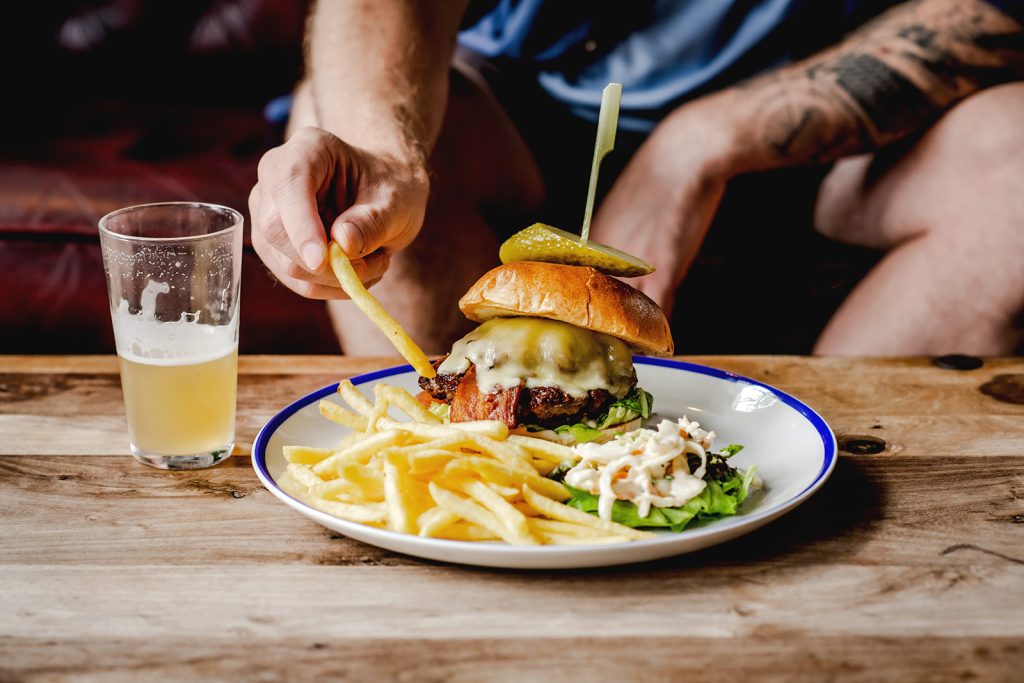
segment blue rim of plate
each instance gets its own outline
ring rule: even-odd
[[[820,415],[800,400],[772,386],[738,374],[690,362],[644,356],[634,356],[634,364],[669,368],[713,377],[719,379],[762,387],[805,418],[815,429],[822,441],[824,455],[822,465],[812,482],[794,496],[769,508],[759,509],[750,514],[724,518],[707,526],[683,531],[679,534],[661,535],[653,539],[631,541],[631,546],[661,543],[685,535],[690,537],[715,533],[763,518],[770,518],[801,503],[829,477],[837,462],[837,442],[831,429]],[[384,529],[377,529],[328,515],[287,494],[270,474],[266,464],[266,451],[270,438],[285,421],[309,404],[336,393],[339,386],[337,382],[309,393],[288,405],[268,421],[257,435],[252,448],[252,464],[265,486],[271,486],[275,495],[289,498],[318,516],[323,515],[344,524],[356,525],[390,536],[397,536],[433,545],[465,545],[464,541],[416,537]],[[497,543],[488,545],[488,551],[541,552],[580,552],[607,547],[602,545],[552,546],[512,546]],[[355,385],[367,384],[414,370],[407,364],[354,376],[349,379]]]

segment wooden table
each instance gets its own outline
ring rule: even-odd
[[[212,470],[164,473],[130,460],[115,359],[106,357],[0,357],[0,680],[94,680],[357,680],[508,681],[723,680],[1024,680],[1024,360],[988,360],[981,369],[962,371],[938,368],[928,359],[861,360],[779,357],[720,357],[691,359],[760,379],[801,397],[825,416],[841,439],[842,457],[830,482],[805,505],[753,534],[702,552],[645,565],[590,571],[534,572],[483,570],[420,561],[349,541],[290,511],[260,486],[244,454]],[[243,454],[259,427],[277,410],[313,388],[392,361],[312,357],[251,357],[240,360],[239,430]]]

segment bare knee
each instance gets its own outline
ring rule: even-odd
[[[1024,109],[1024,82],[989,89],[970,97],[951,110],[921,137],[876,153],[840,161],[822,184],[815,210],[815,226],[821,233],[833,239],[887,250],[913,238],[937,234],[953,241],[1008,241],[1014,247],[1021,232],[1017,227],[1024,218],[1024,198],[1018,186],[1024,175],[1024,128],[1021,124],[1021,113]]]

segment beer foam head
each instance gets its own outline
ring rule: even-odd
[[[121,300],[112,315],[117,352],[122,357],[139,363],[169,365],[197,363],[215,359],[234,352],[237,346],[237,314],[228,325],[213,325],[197,323],[199,312],[183,312],[177,321],[160,321],[154,314],[156,297],[169,291],[169,285],[150,280],[141,296],[140,309],[137,313],[132,313],[126,300]]]

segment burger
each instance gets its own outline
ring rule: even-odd
[[[568,444],[605,440],[640,426],[651,414],[652,396],[638,386],[632,354],[671,355],[674,347],[669,326],[662,310],[648,296],[619,280],[588,267],[526,261],[501,265],[482,276],[459,301],[460,310],[471,320],[482,324],[454,344],[450,353],[435,363],[436,377],[418,380],[431,411],[451,421],[500,420],[514,431]]]

